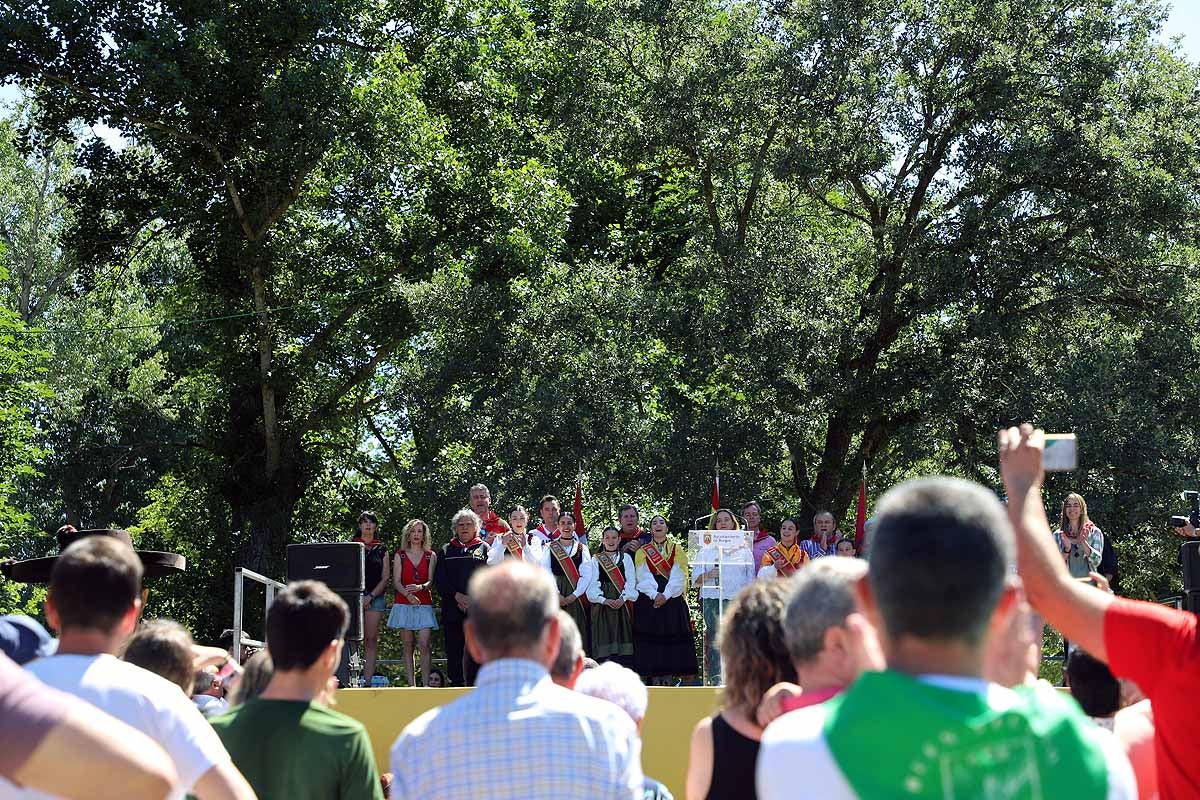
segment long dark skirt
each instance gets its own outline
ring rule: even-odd
[[[591,652],[590,633],[590,623],[587,604],[584,598],[580,598],[566,606],[562,607],[574,620],[579,630],[584,650],[589,656]],[[556,582],[559,594],[563,596],[571,594],[574,590],[571,586],[568,578],[563,575],[555,575]]]
[[[615,661],[626,667],[632,666],[633,647],[633,630],[630,610],[624,603],[620,608],[614,609],[602,604],[592,604],[591,611],[592,657],[599,661]],[[602,581],[602,585],[606,599],[615,599],[621,594],[612,582]]]
[[[654,608],[653,600],[640,593],[634,608],[633,623],[634,645],[634,669],[645,678],[679,675],[694,675],[698,671],[692,630],[686,602],[682,597],[672,598],[659,608]]]

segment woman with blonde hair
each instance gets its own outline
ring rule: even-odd
[[[1088,518],[1087,505],[1082,496],[1076,493],[1070,493],[1064,500],[1061,513],[1059,529],[1054,532],[1055,541],[1071,575],[1077,578],[1087,578],[1089,574],[1099,568],[1103,555],[1104,540],[1102,531]]]
[[[432,607],[431,588],[438,558],[432,550],[428,525],[422,520],[412,519],[404,526],[401,546],[395,554],[395,599],[388,622],[388,627],[400,630],[404,652],[404,663],[408,686],[416,686],[414,675],[414,630],[417,634],[422,682],[426,682],[431,672],[430,631],[438,628]]]
[[[790,590],[788,581],[764,580],[751,583],[726,605],[717,636],[717,646],[722,656],[725,685],[718,713],[697,723],[692,736],[686,782],[686,800],[737,800],[756,796],[755,774],[756,760],[763,729],[757,722],[756,713],[765,693],[777,682],[795,682],[796,673],[785,643],[784,618]]]

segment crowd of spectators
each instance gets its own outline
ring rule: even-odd
[[[783,579],[749,580],[724,606],[714,644],[725,681],[719,709],[693,731],[686,781],[686,798],[1087,797],[1172,799],[1200,797],[1200,758],[1193,756],[1200,727],[1188,701],[1200,678],[1200,646],[1194,614],[1114,596],[1100,572],[1103,542],[1078,495],[1066,499],[1059,531],[1052,534],[1041,500],[1043,434],[1027,426],[1001,431],[999,446],[1007,504],[976,484],[946,477],[905,482],[880,498],[867,560],[805,554],[788,573],[796,537],[764,546],[762,566],[777,565]],[[640,730],[649,699],[642,677],[614,660],[598,665],[585,655],[586,625],[570,610],[561,576],[521,557],[501,558],[493,569],[472,569],[452,598],[461,615],[463,663],[478,670],[476,689],[409,722],[391,747],[390,772],[380,774],[363,724],[335,710],[333,691],[350,612],[341,598],[318,582],[297,581],[278,593],[267,615],[266,649],[241,664],[226,649],[198,646],[183,627],[166,620],[140,622],[142,566],[126,540],[90,535],[66,547],[54,564],[45,610],[56,640],[29,619],[4,619],[0,629],[0,797],[245,798],[607,798],[671,800],[666,787],[643,774]],[[1035,634],[1043,619],[1073,643],[1065,671],[1072,698],[1037,680]],[[632,541],[624,524],[604,549],[616,556]],[[466,550],[481,536],[468,517],[457,549]],[[844,543],[825,530],[819,548],[836,552]],[[409,595],[422,591],[419,570],[409,569]],[[560,758],[530,760],[531,742]],[[671,571],[655,582],[657,603]]]

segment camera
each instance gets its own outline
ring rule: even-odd
[[[1170,522],[1171,526],[1177,528],[1185,527],[1189,522],[1196,530],[1200,531],[1200,491],[1183,491],[1180,498],[1189,505],[1189,511],[1187,516],[1172,516]]]

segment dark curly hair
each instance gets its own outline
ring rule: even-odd
[[[725,608],[717,638],[717,646],[721,652],[725,685],[721,704],[726,708],[740,710],[752,719],[764,693],[777,682],[796,682],[797,676],[786,646],[783,623],[787,604],[789,582],[781,580],[752,581]]]

